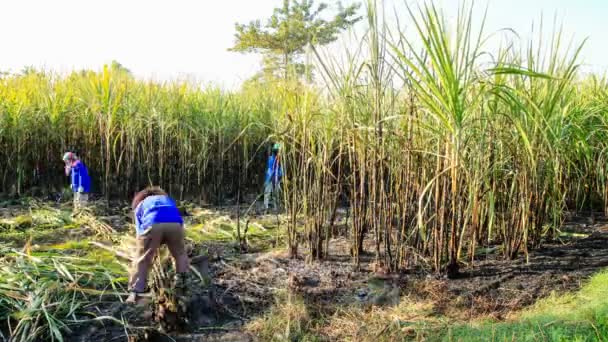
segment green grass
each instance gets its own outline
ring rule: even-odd
[[[587,238],[590,234],[579,233],[569,232],[561,232],[559,236],[561,237],[568,238]]]
[[[100,249],[93,249],[87,253],[85,258],[94,262],[100,266],[107,270],[112,274],[114,278],[114,282],[119,283],[123,283],[124,286],[128,280],[128,273],[123,264],[117,259],[116,255],[108,251]]]
[[[11,244],[14,246],[21,246],[27,242],[31,238],[33,244],[51,244],[64,242],[67,237],[66,232],[77,227],[73,225],[69,225],[61,228],[53,229],[42,229],[32,228],[25,231],[18,231],[0,234],[0,237],[3,242]]]
[[[0,236],[3,242],[10,243],[16,246],[22,245],[31,238],[34,244],[42,243],[46,244],[60,242],[70,235],[61,233],[67,230],[80,227],[80,225],[72,219],[70,211],[63,211],[47,208],[41,208],[39,209],[30,209],[14,217],[0,220]]]
[[[498,323],[492,322],[484,322],[477,324],[469,324],[457,325],[449,330],[441,339],[452,341],[560,341],[608,341],[608,269],[592,277],[586,285],[579,291],[575,293],[559,295],[554,294],[542,300],[510,321]]]
[[[42,252],[23,253],[0,245],[0,306],[0,319],[12,328],[5,330],[6,326],[2,325],[2,333],[10,331],[11,340],[20,341],[36,341],[43,340],[64,341],[63,334],[69,330],[69,325],[88,319],[92,315],[87,305],[99,301],[103,296],[120,291],[124,280],[121,276],[92,258],[82,258],[66,256],[59,256],[55,253],[46,251]]]
[[[186,232],[187,237],[194,241],[199,243],[207,241],[213,241],[226,242],[237,241],[238,237],[237,232],[237,224],[234,220],[224,217],[210,219],[203,223],[197,224],[187,227]],[[281,240],[280,232],[276,231],[276,221],[273,226],[268,226],[262,222],[256,221],[249,223],[249,227],[246,235],[248,242],[264,249],[268,249],[271,242],[277,240],[278,233]],[[244,236],[245,228],[245,223],[241,222],[240,231],[241,229],[241,236]]]
[[[279,292],[276,297],[276,304],[272,306],[268,312],[247,324],[246,329],[261,340],[266,341],[323,341],[313,330],[315,325],[319,323],[311,317],[309,309],[302,298],[295,295],[291,295],[286,292]]]
[[[67,241],[53,245],[52,245],[47,248],[54,250],[64,251],[81,250],[88,250],[92,247],[89,243],[89,239],[82,239],[84,240],[79,240],[77,241],[73,240]]]

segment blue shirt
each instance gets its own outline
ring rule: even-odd
[[[89,193],[90,189],[91,183],[87,168],[85,164],[79,160],[72,165],[70,170],[71,176],[71,187],[74,192],[77,192],[80,187],[82,187],[84,193]]]
[[[265,183],[267,183],[271,181],[276,184],[281,178],[283,174],[282,172],[282,168],[280,164],[279,159],[274,155],[270,155],[268,159],[267,164],[265,176]]]
[[[174,201],[168,196],[160,195],[146,197],[136,208],[135,213],[136,232],[138,236],[144,234],[152,225],[160,223],[176,223],[183,224],[183,220],[179,211]]]

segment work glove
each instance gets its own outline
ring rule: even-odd
[[[79,187],[78,188],[78,193],[83,193],[84,192],[84,188],[81,186]]]

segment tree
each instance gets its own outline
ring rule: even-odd
[[[111,62],[110,69],[115,72],[123,73],[129,76],[132,76],[132,74],[130,70],[122,65],[122,64],[115,60],[114,60]]]
[[[21,75],[25,76],[30,75],[38,74],[42,74],[42,72],[37,69],[33,66],[24,66],[21,71]]]
[[[228,50],[244,53],[260,53],[264,54],[262,77],[267,77],[271,75],[288,79],[291,74],[300,77],[305,74],[306,70],[310,70],[310,66],[302,62],[302,56],[307,46],[311,47],[327,45],[337,40],[338,34],[352,26],[362,18],[356,14],[360,5],[356,3],[344,8],[339,2],[337,12],[331,20],[326,20],[321,16],[329,7],[325,2],[314,6],[314,0],[284,0],[282,7],[274,9],[273,15],[269,18],[263,27],[259,19],[248,24],[236,24],[235,46]]]

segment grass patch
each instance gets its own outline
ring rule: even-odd
[[[581,233],[571,232],[561,232],[559,235],[559,237],[568,238],[586,238],[590,236],[590,234]]]
[[[250,322],[245,329],[262,340],[276,341],[283,340],[302,340],[306,341],[329,340],[352,341],[395,341],[410,340],[445,341],[608,341],[608,269],[592,277],[579,292],[564,294],[554,294],[541,300],[526,310],[515,313],[506,322],[498,322],[489,320],[466,323],[453,322],[435,314],[433,301],[424,301],[414,300],[406,296],[394,307],[376,307],[348,305],[339,308],[329,317],[320,316],[300,298],[289,299],[286,293],[280,293],[277,297],[277,303],[264,315]]]
[[[433,317],[433,304],[429,302],[413,302],[404,297],[398,306],[387,308],[371,307],[349,304],[339,308],[330,317],[315,310],[315,305],[308,306],[301,297],[290,295],[285,291],[278,294],[276,304],[270,308],[267,313],[247,324],[246,330],[260,339],[266,341],[397,341],[411,339],[427,339],[430,326],[437,326],[438,319]]]
[[[245,329],[262,341],[320,341],[321,339],[314,333],[316,322],[312,319],[308,309],[301,297],[284,292],[277,293],[276,304],[270,308],[268,312],[262,316],[248,323]]]
[[[29,210],[29,213],[19,215],[9,219],[4,219],[0,221],[0,236],[3,242],[9,243],[15,246],[19,246],[25,244],[31,237],[32,243],[39,244],[50,244],[63,241],[70,234],[62,234],[57,230],[67,230],[81,227],[80,225],[71,218],[70,212],[49,208],[41,208],[39,209]]]
[[[10,244],[14,246],[22,246],[31,238],[33,244],[59,242],[63,237],[58,235],[55,231],[49,230],[43,231],[36,231],[14,232],[4,233],[1,237],[4,242]]]
[[[123,282],[126,284],[128,280],[128,271],[125,267],[124,264],[119,261],[114,253],[101,249],[97,248],[93,248],[87,254],[86,252],[85,258],[94,262],[105,269],[109,271],[114,277],[114,282],[119,283]]]
[[[433,315],[434,304],[429,301],[414,301],[407,297],[402,297],[398,305],[385,308],[379,307],[359,306],[347,305],[337,310],[319,332],[322,336],[327,336],[330,340],[351,341],[394,341],[406,339],[427,339],[427,328],[441,323],[440,319]]]
[[[10,231],[1,233],[0,238],[3,242],[15,246],[22,246],[31,238],[33,244],[37,244],[50,245],[63,242],[67,239],[71,238],[69,231],[70,231],[81,226],[77,224],[71,224],[63,226],[48,225],[39,226],[22,231]]]
[[[104,296],[121,290],[121,280],[110,270],[91,259],[61,256],[53,256],[50,252],[36,253],[26,253],[0,246],[0,321],[4,323],[0,324],[0,336],[9,336],[10,341],[36,341],[45,340],[64,341],[63,334],[69,331],[69,326],[87,319],[96,319],[86,306],[99,300]]]
[[[502,341],[506,340],[527,341],[547,340],[552,341],[589,341],[608,340],[608,270],[604,270],[592,277],[582,289],[575,293],[560,295],[553,294],[506,322],[483,322],[476,324],[464,324],[456,326],[450,329],[442,336],[442,340],[459,341]]]
[[[238,242],[237,226],[237,222],[227,217],[217,217],[202,224],[196,224],[186,228],[186,236],[195,242],[215,241],[224,242]],[[271,248],[276,244],[277,238],[277,231],[274,227],[270,228],[256,221],[254,222],[249,222],[248,228],[246,236],[248,242],[264,250]],[[241,232],[241,237],[245,237],[245,222],[241,222],[240,228]],[[282,238],[279,236],[279,240]]]
[[[50,249],[63,251],[86,250],[92,249],[88,239],[83,239],[85,240],[72,240],[57,244],[49,246],[48,248]]]

